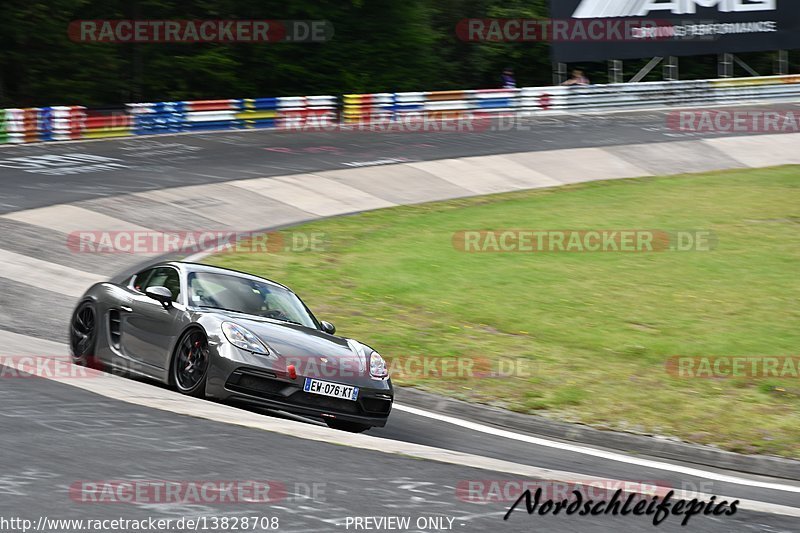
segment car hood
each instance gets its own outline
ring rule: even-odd
[[[368,371],[368,362],[366,358],[372,349],[365,347],[363,355],[355,349],[356,341],[328,334],[319,330],[300,325],[235,313],[224,313],[229,321],[237,323],[246,328],[259,338],[281,362],[283,367],[293,364],[296,366],[298,374],[313,377],[356,375],[365,375]]]

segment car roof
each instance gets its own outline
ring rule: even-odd
[[[232,269],[199,263],[180,261],[167,261],[151,265],[149,268],[155,267],[161,265],[169,265],[174,266],[187,272],[203,272],[232,275],[244,278],[268,283],[282,288],[292,292],[291,289],[282,284],[269,279],[244,272]]]

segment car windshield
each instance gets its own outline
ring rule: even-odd
[[[221,309],[265,317],[316,328],[315,322],[301,300],[290,291],[276,285],[233,275],[205,272],[194,272],[189,274],[188,283],[190,305],[201,307]]]

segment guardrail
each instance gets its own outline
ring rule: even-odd
[[[686,107],[740,103],[782,101],[800,101],[800,75],[707,80],[576,86],[535,87],[530,88],[360,94],[346,94],[340,99],[334,96],[310,96],[141,103],[132,103],[116,108],[88,108],[81,106],[60,106],[19,109],[0,109],[0,143],[27,143],[218,130],[277,128],[283,129],[326,128],[339,125],[347,127],[421,119],[443,120],[469,118],[483,118],[500,115],[527,116],[544,113],[597,112],[628,109],[633,110],[661,107]]]

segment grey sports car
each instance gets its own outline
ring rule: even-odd
[[[393,389],[384,359],[368,345],[335,335],[334,325],[317,319],[295,293],[279,283],[237,271],[186,262],[166,262],[153,264],[120,283],[104,282],[92,286],[79,301],[71,318],[70,343],[74,363],[151,377],[168,384],[187,395],[237,401],[323,418],[330,427],[357,432],[376,426],[384,426],[392,409]]]

